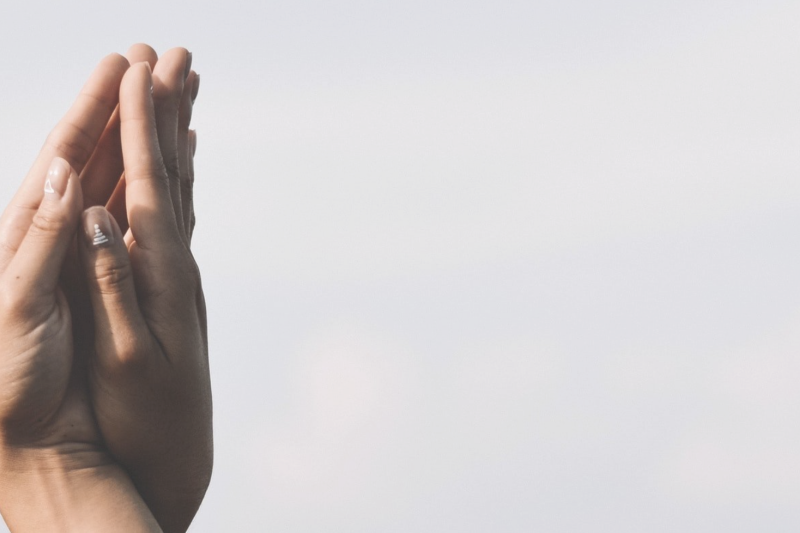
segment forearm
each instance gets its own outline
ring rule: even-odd
[[[12,533],[43,532],[76,532],[87,533],[115,531],[137,533],[162,532],[125,471],[101,453],[90,451],[27,450],[23,451],[3,451],[0,463],[0,511]]]

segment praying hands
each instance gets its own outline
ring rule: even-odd
[[[189,128],[200,77],[191,69],[192,55],[178,47],[160,57],[147,45],[135,45],[125,57],[115,54],[106,57],[91,75],[71,109],[57,125],[0,220],[0,511],[12,531],[186,531],[200,504],[210,480],[213,459],[210,388],[205,307],[199,272],[190,249],[195,217],[192,198],[196,136]]]

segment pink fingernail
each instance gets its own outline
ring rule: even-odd
[[[66,190],[70,172],[70,166],[64,159],[57,157],[53,159],[48,171],[44,187],[44,192],[47,197],[61,198]]]

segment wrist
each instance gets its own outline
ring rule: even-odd
[[[82,532],[107,531],[158,532],[160,528],[123,469],[104,452],[89,444],[75,444],[49,448],[0,449],[0,511],[13,533],[35,531],[78,531]]]

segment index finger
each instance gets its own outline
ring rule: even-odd
[[[84,208],[99,205],[106,205],[118,185],[124,169],[123,165],[120,132],[119,113],[117,108],[112,115],[103,133],[91,158],[87,163],[81,175],[81,182],[84,195]],[[146,60],[152,67],[158,62],[158,57],[154,49],[146,44],[141,43],[131,46],[125,56],[131,65]],[[127,220],[123,220],[123,225],[127,230]]]
[[[42,199],[43,195],[41,184],[51,161],[56,157],[64,158],[76,172],[80,173],[91,156],[117,104],[120,84],[124,74],[129,66],[128,61],[120,54],[112,54],[105,57],[94,70],[70,109],[50,134],[33,165],[0,220],[0,270],[4,270],[25,236]]]

